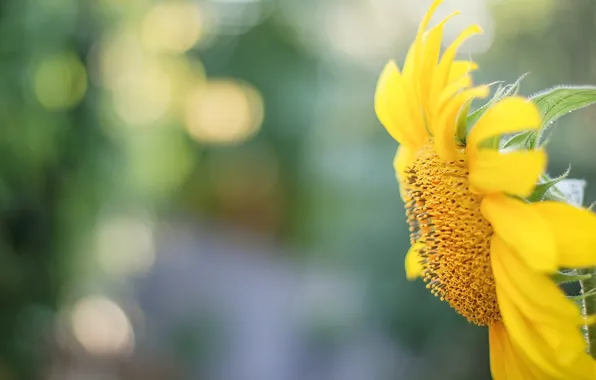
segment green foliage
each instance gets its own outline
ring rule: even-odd
[[[592,276],[588,274],[578,274],[576,270],[563,270],[565,271],[560,271],[550,276],[555,283],[560,284],[571,283],[591,278]]]
[[[556,188],[557,183],[567,178],[570,172],[570,166],[563,174],[559,176],[554,178],[550,178],[547,174],[543,174],[540,179],[538,184],[535,188],[533,193],[526,199],[531,202],[536,202],[547,199],[552,200],[565,201],[565,197],[563,193]]]
[[[543,118],[543,124],[535,139],[533,146],[540,142],[548,128],[552,123],[562,116],[592,104],[596,102],[596,87],[590,86],[582,86],[574,87],[563,86],[550,89],[537,94],[530,98],[537,106]]]
[[[512,136],[508,140],[504,140],[499,148],[504,149],[525,150],[532,149],[535,141],[535,131],[526,131]]]
[[[532,101],[537,105],[544,119],[542,127],[546,127],[563,115],[592,104],[596,102],[596,87],[588,86],[581,86],[579,87],[558,87],[542,92],[531,97]]]

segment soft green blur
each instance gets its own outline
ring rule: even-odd
[[[395,367],[353,379],[489,379],[487,330],[469,325],[425,289],[422,282],[407,282],[402,261],[408,248],[407,228],[392,165],[396,144],[377,122],[372,102],[377,76],[388,58],[401,62],[428,1],[408,0],[170,0],[21,0],[0,2],[0,275],[0,380],[58,378],[71,367],[85,368],[96,354],[83,337],[86,325],[75,323],[95,307],[120,320],[126,317],[114,302],[84,297],[127,288],[128,280],[150,275],[155,259],[146,227],[157,231],[171,219],[185,218],[246,231],[285,248],[271,259],[351,275],[365,289],[357,311],[360,322],[420,361],[416,371],[402,376],[396,359]],[[475,82],[512,81],[530,71],[520,89],[524,96],[560,84],[596,84],[596,1],[486,0],[473,2],[447,0],[440,15],[459,8],[463,14],[445,36],[449,40],[468,23],[478,22],[487,33],[467,45],[463,56],[471,56],[481,65]],[[596,107],[582,110],[558,121],[552,129],[549,168],[555,176],[572,164],[571,177],[587,179],[586,205],[596,200],[596,130]],[[186,363],[209,363],[218,341],[202,331],[194,343],[183,326],[172,329],[172,346],[152,355],[152,364],[166,362],[152,375],[154,379],[197,378]],[[309,329],[323,351],[353,336],[351,329],[323,318]],[[100,359],[117,362],[118,379],[146,379],[143,360],[123,371],[122,357],[132,362],[143,355],[122,349]],[[143,307],[124,308],[128,315],[143,314]]]

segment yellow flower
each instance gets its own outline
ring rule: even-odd
[[[408,53],[401,73],[394,61],[387,64],[380,77],[375,98],[375,110],[384,128],[400,143],[394,164],[410,227],[412,247],[406,257],[406,271],[409,278],[422,276],[430,290],[471,322],[489,328],[491,370],[495,379],[596,379],[596,363],[585,351],[586,345],[579,328],[585,321],[578,308],[549,277],[560,267],[583,267],[596,265],[596,217],[589,212],[566,204],[548,201],[529,203],[523,199],[531,194],[546,165],[546,154],[542,149],[501,152],[486,142],[505,134],[538,129],[542,119],[534,104],[518,96],[507,97],[493,104],[475,124],[463,141],[456,138],[461,119],[466,117],[469,104],[473,99],[487,97],[488,86],[473,87],[469,72],[477,67],[473,62],[455,60],[456,50],[466,38],[481,31],[475,24],[468,28],[440,55],[443,26],[452,15],[427,31],[429,20],[441,1],[436,0],[420,25],[417,36]]]

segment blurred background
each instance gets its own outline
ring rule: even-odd
[[[408,247],[407,228],[391,162],[397,146],[375,118],[372,101],[378,73],[390,57],[401,62],[430,0],[0,0],[0,358],[0,380],[32,379],[73,380],[197,379],[212,380],[360,380],[489,379],[487,330],[470,325],[428,292],[422,283],[405,280],[403,259]],[[511,81],[530,71],[520,90],[525,95],[559,84],[596,84],[596,1],[517,0],[447,1],[434,20],[460,8],[464,14],[447,24],[446,43],[471,22],[479,23],[486,33],[465,44],[462,55],[478,60],[483,70],[475,75],[476,82]],[[571,161],[572,175],[595,183],[596,107],[585,109],[558,122],[549,145],[551,174],[561,174]],[[596,200],[596,186],[587,186],[586,204]]]

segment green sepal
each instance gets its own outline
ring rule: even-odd
[[[537,141],[540,142],[548,128],[555,121],[562,116],[592,104],[596,102],[596,87],[592,86],[579,86],[575,87],[565,86],[560,86],[541,92],[530,97],[530,98],[537,106],[543,118],[543,123],[537,135]]]
[[[459,114],[457,121],[456,132],[455,136],[457,141],[463,145],[465,145],[466,136],[468,121],[468,117],[464,116],[468,114],[473,99],[469,99],[462,107]]]
[[[567,296],[572,300],[577,301],[584,300],[591,297],[596,295],[596,289],[591,289],[587,292],[576,296]]]
[[[526,199],[531,202],[536,202],[544,200],[552,200],[566,202],[567,200],[565,196],[561,191],[557,189],[555,185],[568,177],[571,168],[569,167],[563,174],[555,178],[551,178],[546,174],[541,175],[539,182],[534,189],[533,193]]]
[[[560,271],[552,275],[551,274],[551,278],[555,283],[560,284],[575,282],[584,280],[589,279],[592,277],[590,274],[577,274],[575,270],[570,271]]]
[[[537,136],[535,131],[526,131],[512,136],[501,144],[500,149],[526,150],[531,150],[535,148],[536,136]]]
[[[496,103],[503,98],[517,94],[519,87],[521,82],[527,74],[527,73],[519,77],[515,82],[502,87],[497,88],[492,98],[486,103],[468,115],[466,122],[466,136],[468,135],[474,125],[487,110]]]

